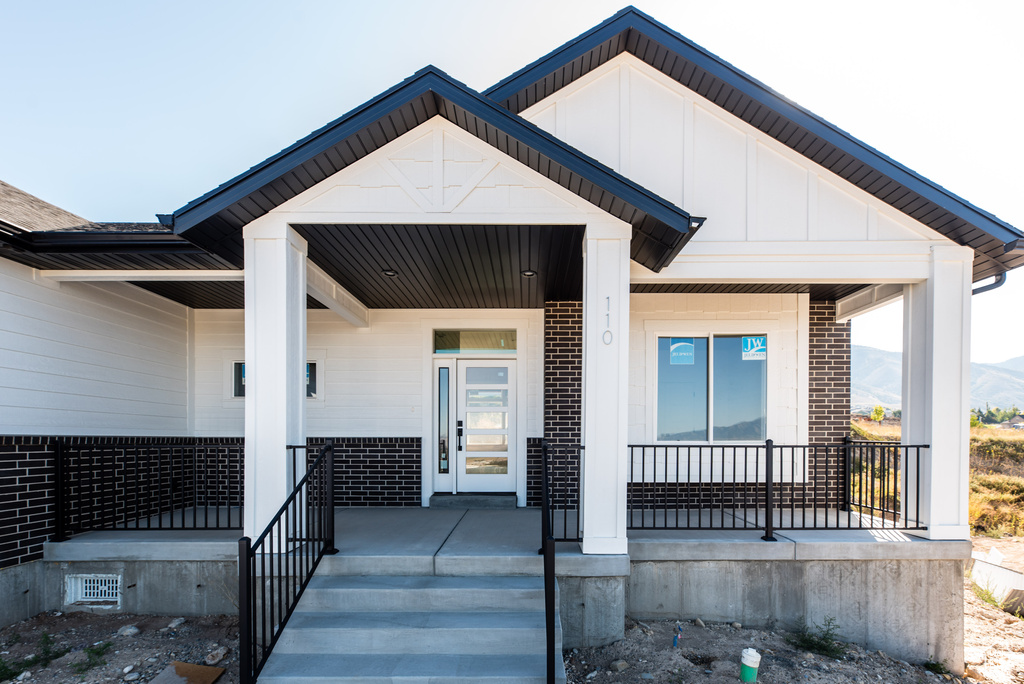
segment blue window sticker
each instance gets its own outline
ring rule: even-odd
[[[670,365],[693,365],[695,357],[694,354],[694,345],[693,338],[672,338],[670,344],[670,350],[669,355],[670,361]]]
[[[742,360],[766,360],[767,354],[767,340],[766,336],[744,336],[742,339]]]

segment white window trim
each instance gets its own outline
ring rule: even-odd
[[[240,404],[244,404],[245,398],[234,396],[234,367],[236,363],[245,363],[244,349],[227,349],[222,351],[223,385],[223,396],[222,403],[225,408],[236,407]],[[313,398],[307,397],[307,408],[314,409],[323,409],[325,405],[326,390],[325,383],[326,375],[325,371],[326,349],[307,349],[307,363],[316,363],[316,370],[317,396]]]
[[[728,335],[763,335],[767,337],[766,418],[766,438],[771,438],[778,430],[780,417],[778,389],[781,384],[781,358],[778,353],[772,354],[777,345],[780,328],[779,320],[648,320],[643,323],[646,335],[646,404],[647,408],[646,429],[646,439],[649,444],[676,445],[742,444],[751,442],[747,440],[733,441],[724,440],[704,441],[670,441],[657,439],[658,363],[657,345],[659,337],[688,337],[699,338]],[[708,391],[708,414],[709,430],[713,420],[713,378],[709,376]],[[709,369],[713,359],[713,352],[709,343]]]

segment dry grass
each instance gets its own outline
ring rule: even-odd
[[[969,503],[969,518],[973,533],[995,537],[1024,535],[1024,430],[1004,430],[985,427],[971,428],[970,451],[971,469]],[[874,421],[859,420],[851,422],[851,431],[855,439],[877,441],[900,440],[900,424],[886,423],[880,426]],[[876,500],[882,492],[875,492]]]

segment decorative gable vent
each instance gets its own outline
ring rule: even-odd
[[[66,576],[65,604],[79,604],[120,607],[122,575],[86,574]]]

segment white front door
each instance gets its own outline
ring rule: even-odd
[[[435,456],[435,492],[516,492],[517,457],[515,360],[499,360],[457,359],[445,362],[434,376],[438,378],[436,415],[438,419],[438,438]]]

